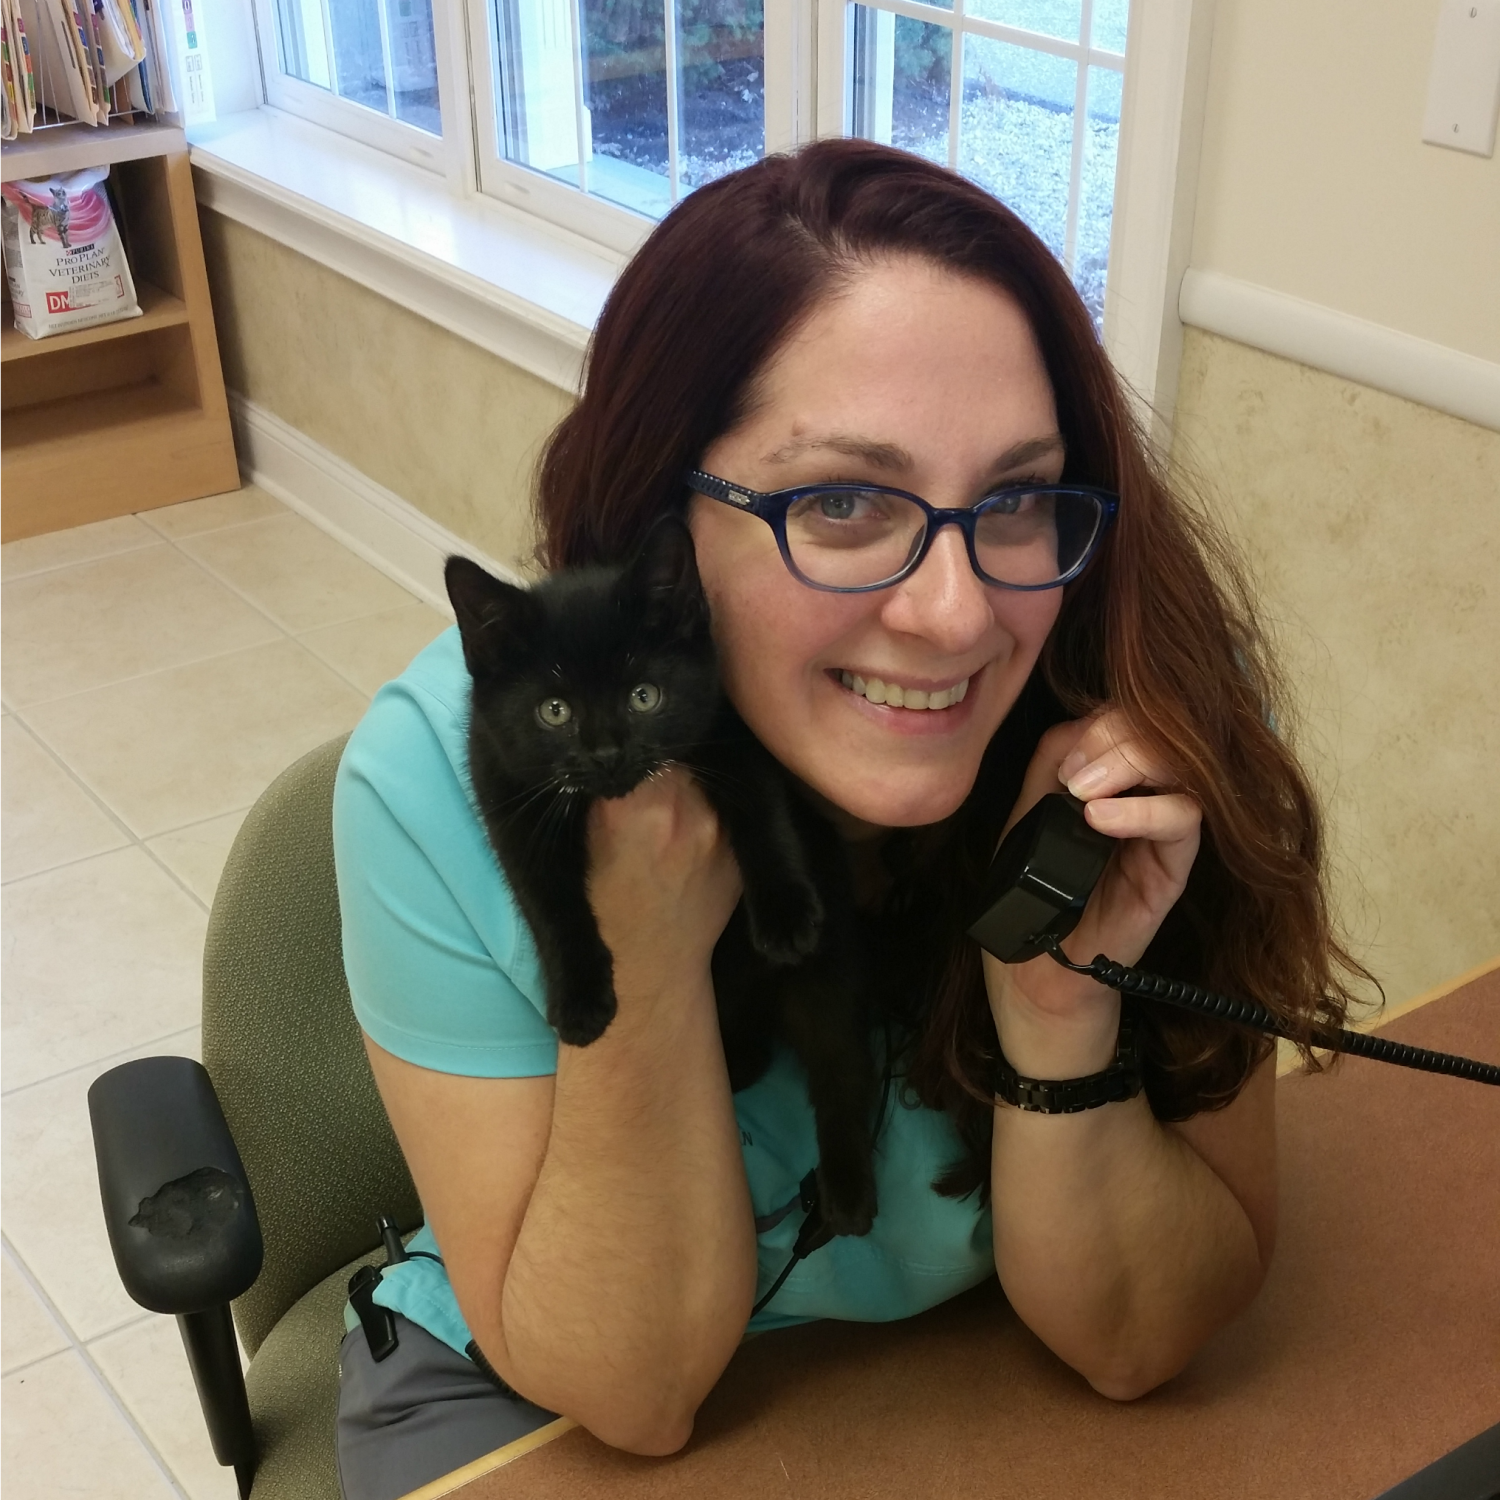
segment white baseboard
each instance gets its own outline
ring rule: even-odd
[[[1217,272],[1190,269],[1182,281],[1178,308],[1183,322],[1308,366],[1439,410],[1481,426],[1500,431],[1500,364]]]
[[[502,579],[519,584],[523,582],[514,570],[490,558],[407,502],[292,426],[236,392],[228,392],[240,466],[246,478],[326,532],[436,610],[453,618],[443,581],[444,561],[453,553],[465,554]]]

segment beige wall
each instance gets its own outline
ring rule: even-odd
[[[563,392],[355,283],[216,213],[199,210],[226,382],[495,559],[516,567],[530,568],[533,533],[529,496],[532,470],[543,439],[572,403]]]
[[[1500,361],[1500,154],[1491,160],[1426,144],[1419,137],[1440,0],[1217,0],[1192,257],[1194,267],[1223,272],[1487,359]]]
[[[1200,474],[1210,498],[1241,536],[1257,570],[1304,718],[1302,744],[1330,809],[1337,901],[1356,948],[1398,1002],[1500,954],[1500,800],[1488,787],[1500,754],[1500,589],[1491,581],[1500,548],[1500,434],[1197,330],[1188,329],[1179,386],[1173,461]],[[1423,144],[1421,127],[1439,0],[1217,0],[1191,262],[1489,360],[1500,360],[1500,162]]]
[[[1205,333],[1188,330],[1173,459],[1198,473],[1208,496],[1239,534],[1264,587],[1264,601],[1305,720],[1300,742],[1331,809],[1337,899],[1358,951],[1398,1002],[1500,954],[1500,799],[1492,786],[1500,755],[1500,589],[1494,580],[1500,549],[1500,434]]]

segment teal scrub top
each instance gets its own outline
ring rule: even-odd
[[[334,796],[334,841],[346,971],[357,1021],[378,1046],[413,1064],[447,1074],[497,1078],[549,1075],[556,1070],[557,1037],[545,1018],[545,992],[534,942],[488,843],[469,782],[467,740],[471,685],[455,627],[441,635],[377,695],[345,748]],[[960,1202],[937,1195],[931,1181],[962,1155],[961,1143],[947,1115],[901,1102],[894,1089],[875,1157],[880,1209],[868,1236],[838,1238],[798,1264],[766,1308],[749,1321],[753,1332],[821,1318],[882,1322],[914,1315],[975,1285],[994,1272],[990,1217],[973,1196]],[[817,1162],[815,1129],[803,1071],[792,1053],[782,1049],[762,1079],[733,1097],[756,1219],[782,1218],[758,1233],[759,1301],[789,1260],[803,1214],[795,1204],[801,1179]],[[418,1257],[387,1271],[375,1297],[462,1353],[471,1339],[441,1263]],[[441,1255],[428,1227],[410,1245]]]

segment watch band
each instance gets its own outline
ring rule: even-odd
[[[1048,1114],[1074,1113],[1135,1097],[1142,1087],[1138,1034],[1134,1017],[1122,1009],[1115,1061],[1105,1070],[1079,1078],[1064,1080],[1040,1080],[1020,1076],[1001,1053],[995,1064],[994,1093],[1004,1102],[1027,1111]]]

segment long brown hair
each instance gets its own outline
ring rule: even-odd
[[[968,909],[1041,733],[1054,722],[1115,704],[1203,806],[1204,841],[1186,891],[1143,959],[1143,966],[1263,1001],[1304,1041],[1315,1026],[1342,1023],[1351,997],[1345,979],[1368,978],[1335,938],[1323,890],[1320,817],[1308,783],[1282,736],[1288,717],[1255,617],[1251,593],[1230,549],[1203,515],[1174,494],[1146,441],[1080,298],[1055,258],[1017,216],[975,185],[922,159],[860,140],[829,140],[765,161],[697,190],[664,220],[623,273],[604,308],[591,345],[583,398],[554,432],[541,462],[538,497],[544,562],[552,568],[627,556],[659,513],[686,505],[683,475],[755,400],[755,376],[822,297],[871,260],[910,254],[1002,288],[1024,309],[1047,366],[1066,452],[1064,478],[1117,491],[1120,516],[1098,557],[1068,592],[1036,673],[990,745],[971,796],[951,819],[889,840],[894,927],[928,935],[889,1008],[905,1022],[900,1068],[908,1094],[953,1116],[968,1149],[942,1186],[960,1194],[987,1187],[992,1096],[985,1084],[997,1046],[975,946],[962,932]],[[1271,1044],[1223,1022],[1154,1007],[1145,1014],[1147,1094],[1158,1118],[1180,1119],[1230,1102]]]

